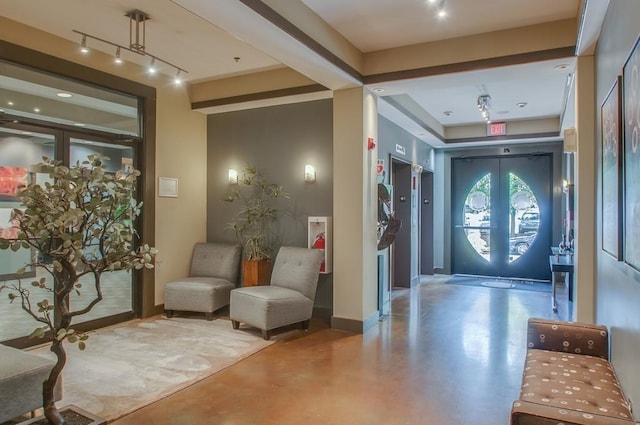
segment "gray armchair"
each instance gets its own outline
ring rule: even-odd
[[[190,276],[176,281],[170,282],[165,285],[164,302],[164,307],[167,317],[172,317],[175,311],[203,312],[208,320],[212,320],[215,311],[229,304],[230,298],[230,293],[237,285],[241,255],[241,247],[237,245],[214,243],[199,243],[194,246],[190,272]]]
[[[262,335],[265,340],[269,339],[272,330],[289,324],[300,323],[303,329],[307,329],[312,314],[321,261],[323,256],[322,251],[303,248],[291,247],[281,247],[276,258],[272,273],[270,285],[238,288],[231,291],[230,310],[230,317],[234,329],[238,329],[241,322],[262,330]]]

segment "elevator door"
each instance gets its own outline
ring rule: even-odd
[[[551,227],[552,161],[550,154],[498,157],[452,158],[452,271],[457,274],[512,277],[546,280],[551,278],[548,263],[551,241]]]

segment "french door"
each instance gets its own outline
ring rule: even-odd
[[[109,158],[106,162],[107,172],[135,167],[137,147],[134,143],[119,142],[108,135],[101,136],[34,125],[7,123],[0,130],[0,235],[5,238],[15,237],[15,230],[10,222],[11,209],[22,207],[18,195],[19,185],[32,183],[45,184],[49,179],[48,174],[40,173],[36,164],[44,157],[55,158],[69,165],[84,161],[91,154],[100,154]],[[105,273],[102,279],[103,301],[99,303],[88,313],[78,317],[73,326],[77,329],[83,329],[82,323],[90,322],[84,328],[91,328],[130,319],[135,317],[134,273],[116,271]],[[4,292],[0,303],[0,341],[13,343],[18,346],[34,344],[36,340],[27,338],[36,324],[21,309],[20,302],[9,303]],[[31,262],[32,258],[41,254],[31,249],[22,248],[16,252],[9,250],[0,250],[0,280],[11,284],[17,282],[16,270]],[[29,283],[32,278],[49,277],[40,270],[28,270],[22,277],[32,294],[32,303],[46,299],[53,303],[53,298],[48,291],[30,287]],[[86,306],[95,296],[91,282],[86,281],[78,294],[74,293],[68,301],[73,311]]]
[[[552,154],[534,154],[519,156],[452,158],[452,272],[458,274],[510,277],[546,280],[551,278],[548,260],[551,245],[552,187]]]

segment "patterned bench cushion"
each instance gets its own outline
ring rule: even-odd
[[[585,355],[536,349],[528,349],[520,400],[535,403],[592,414],[630,420],[632,419],[631,407],[624,397],[612,366],[606,359]]]

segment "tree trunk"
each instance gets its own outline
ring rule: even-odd
[[[56,354],[57,362],[51,371],[48,378],[43,383],[43,406],[44,414],[50,425],[62,425],[65,423],[63,418],[55,404],[55,386],[66,363],[66,353],[63,346],[62,341],[58,341],[55,336],[51,346],[51,351]]]

